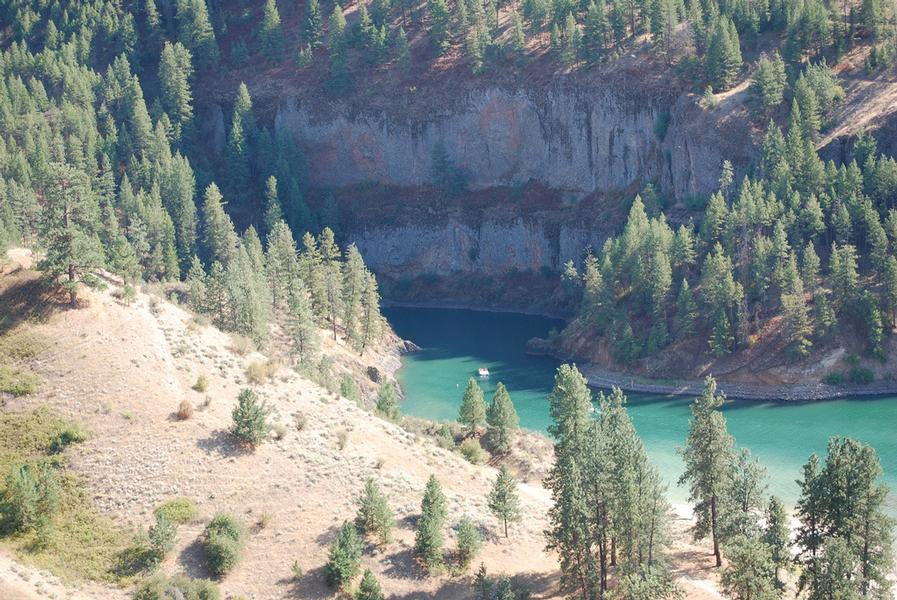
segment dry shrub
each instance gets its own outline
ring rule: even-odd
[[[279,361],[270,359],[263,362],[255,361],[249,364],[246,370],[246,376],[250,383],[260,385],[265,383],[273,379],[280,367]]]
[[[197,378],[196,382],[192,387],[192,389],[198,392],[203,393],[207,391],[209,382],[208,377],[204,374],[200,374]]]
[[[193,405],[189,400],[185,399],[180,402],[177,413],[178,420],[186,420],[191,418],[193,414]]]
[[[306,415],[300,413],[295,415],[295,426],[297,431],[302,431],[307,424],[307,419]]]
[[[255,344],[250,338],[235,334],[231,336],[231,344],[230,349],[240,356],[245,356],[254,351],[255,349]]]
[[[285,436],[287,432],[287,428],[282,424],[275,424],[273,427],[273,431],[275,440],[282,440]]]

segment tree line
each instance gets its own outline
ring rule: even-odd
[[[782,317],[782,333],[788,354],[797,359],[807,355],[814,345],[853,332],[866,342],[865,353],[883,359],[886,333],[897,321],[897,163],[893,158],[878,154],[874,137],[860,134],[845,165],[821,161],[813,144],[822,119],[840,90],[825,66],[812,66],[797,81],[788,125],[785,132],[771,121],[761,146],[759,165],[736,186],[731,165],[725,161],[718,189],[707,201],[699,227],[684,221],[674,231],[662,213],[663,200],[650,185],[634,200],[621,235],[608,239],[598,253],[588,252],[580,269],[568,261],[561,279],[569,298],[579,304],[579,313],[564,334],[587,332],[607,340],[615,359],[623,364],[656,354],[674,343],[697,338],[706,340],[708,353],[720,357],[751,344],[773,317]]]
[[[336,338],[338,328],[360,353],[379,337],[383,327],[376,281],[355,246],[339,249],[333,229],[324,226],[317,237],[306,233],[299,253],[291,231],[320,223],[303,202],[299,181],[302,159],[292,141],[258,126],[246,85],[237,90],[223,162],[210,164],[199,140],[193,112],[194,63],[201,69],[217,60],[205,0],[179,1],[159,13],[151,0],[143,6],[145,22],[134,17],[132,5],[100,1],[39,7],[37,3],[15,2],[1,9],[17,16],[15,35],[0,52],[0,244],[25,244],[42,251],[41,270],[68,291],[70,303],[76,303],[78,283],[94,283],[97,270],[106,269],[122,277],[128,289],[134,281],[186,281],[192,308],[211,317],[218,326],[264,342],[272,321],[280,322],[294,343],[298,359],[305,361],[316,353],[318,326],[327,326]],[[251,222],[239,236],[231,216],[236,214]],[[144,95],[144,80],[156,94],[148,100]],[[322,215],[323,219],[337,221],[332,213]],[[136,42],[147,38],[149,50]]]
[[[795,516],[800,521],[792,541],[787,513],[781,500],[767,494],[766,471],[747,449],[737,447],[721,409],[725,401],[712,377],[707,378],[702,396],[693,401],[688,437],[680,451],[686,467],[678,483],[688,487],[695,518],[693,533],[696,540],[710,540],[717,567],[722,567],[721,586],[726,597],[738,600],[771,600],[784,597],[786,572],[799,571],[798,593],[813,600],[840,598],[882,598],[890,594],[895,522],[885,509],[889,490],[881,481],[882,470],[874,448],[849,438],[831,438],[824,460],[813,454],[804,466]],[[669,544],[669,510],[665,487],[656,468],[650,462],[626,410],[626,398],[619,389],[597,395],[597,417],[591,413],[592,397],[584,378],[573,365],[559,367],[549,401],[553,425],[548,429],[555,442],[555,462],[546,482],[555,504],[549,511],[548,547],[559,554],[563,586],[582,599],[611,597],[663,599],[682,596],[671,576],[665,555]],[[612,575],[618,583],[613,590],[608,583]]]

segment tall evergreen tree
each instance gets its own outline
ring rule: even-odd
[[[724,396],[716,393],[716,381],[708,375],[702,396],[693,402],[689,433],[686,445],[681,452],[685,465],[685,471],[679,480],[680,485],[688,484],[690,489],[690,499],[694,504],[696,522],[693,530],[696,541],[711,536],[717,568],[722,565],[721,543],[722,539],[721,523],[723,516],[728,470],[733,458],[734,442],[727,430],[725,419],[719,409],[725,401]]]
[[[230,218],[224,210],[223,198],[216,184],[212,183],[205,190],[203,208],[203,244],[206,256],[210,262],[215,261],[221,262],[223,266],[228,266],[236,257],[239,241]]]
[[[444,527],[447,516],[446,499],[442,491],[441,486],[435,476],[431,475],[427,483],[421,506],[421,515],[418,521],[414,547],[415,553],[425,568],[432,570],[438,569],[443,563]]]
[[[369,477],[365,482],[363,490],[357,501],[358,508],[356,518],[356,526],[362,534],[376,536],[381,544],[387,544],[391,539],[391,534],[394,523],[394,516],[387,499],[374,479]]]
[[[483,392],[474,378],[471,377],[465,390],[459,410],[458,422],[468,427],[470,432],[474,433],[478,427],[484,425],[486,421],[486,407]]]
[[[503,383],[499,382],[487,411],[486,419],[488,426],[487,434],[490,443],[495,451],[500,454],[505,454],[510,451],[514,438],[519,427],[519,419],[509,394]]]
[[[55,162],[49,164],[43,191],[43,204],[39,228],[42,243],[46,249],[45,254],[38,266],[53,282],[65,277],[61,284],[68,294],[71,307],[77,306],[77,290],[79,282],[92,283],[92,270],[103,267],[104,255],[99,237],[100,217],[96,196],[91,189],[87,175],[70,165]]]
[[[266,0],[258,33],[260,45],[263,53],[271,60],[278,60],[282,58],[284,41],[280,17],[277,5],[275,0]]]
[[[335,540],[329,549],[329,559],[325,567],[325,573],[328,584],[341,588],[348,588],[351,584],[352,579],[358,574],[361,566],[362,544],[355,527],[351,522],[345,521],[340,529]]]
[[[584,600],[591,599],[598,578],[591,552],[592,538],[590,527],[592,508],[588,503],[586,493],[588,456],[587,451],[588,437],[591,426],[591,396],[585,379],[574,366],[566,364],[559,366],[549,400],[549,410],[553,423],[548,430],[554,440],[555,462],[546,480],[546,486],[552,494],[553,503],[549,511],[549,527],[546,531],[547,548],[558,552],[562,576],[561,583],[563,588],[573,590]]]
[[[497,478],[489,494],[488,505],[491,512],[502,523],[505,537],[508,538],[508,524],[521,521],[522,517],[519,497],[517,493],[517,482],[506,466],[502,464]]]

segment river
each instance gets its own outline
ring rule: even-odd
[[[397,376],[406,394],[402,407],[404,413],[436,420],[454,420],[468,377],[475,376],[480,365],[490,369],[490,378],[479,380],[488,400],[500,380],[508,387],[523,427],[544,433],[550,422],[547,399],[559,361],[550,358],[529,356],[522,351],[528,338],[546,335],[551,328],[562,328],[563,322],[540,316],[467,310],[393,307],[383,310],[398,335],[422,346],[422,351],[405,355]],[[884,470],[884,480],[892,489],[889,506],[897,515],[897,397],[879,397],[800,403],[729,401],[723,408],[729,427],[739,446],[748,448],[768,470],[770,490],[792,506],[800,494],[795,480],[800,477],[801,468],[813,451],[823,456],[829,437],[837,435],[854,437],[872,445],[877,450]],[[649,454],[670,485],[669,498],[676,503],[687,500],[686,490],[674,484],[683,468],[676,451],[685,441],[691,398],[628,393],[629,412]]]

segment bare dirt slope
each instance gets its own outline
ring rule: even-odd
[[[545,514],[551,500],[545,489],[535,484],[520,484],[525,517],[508,542],[497,536],[498,526],[486,508],[486,494],[496,473],[492,467],[471,465],[458,456],[377,417],[283,367],[272,382],[254,387],[274,408],[274,421],[285,428],[283,439],[266,441],[254,454],[239,449],[228,432],[236,396],[247,383],[245,369],[250,362],[262,360],[262,355],[240,356],[233,351],[231,337],[210,326],[201,326],[182,308],[142,293],[127,307],[107,291],[87,291],[79,310],[62,310],[35,328],[56,343],[34,366],[43,380],[38,395],[8,401],[4,410],[25,410],[44,404],[82,421],[93,436],[73,449],[72,465],[85,476],[98,508],[118,522],[136,528],[150,525],[153,509],[165,498],[184,495],[197,503],[201,517],[179,530],[177,547],[162,566],[165,572],[208,578],[198,537],[212,514],[228,510],[244,520],[251,531],[241,564],[221,582],[224,593],[252,598],[320,598],[333,596],[322,575],[329,545],[342,521],[354,517],[354,500],[367,476],[378,479],[399,519],[393,542],[381,550],[369,548],[363,559],[392,598],[455,598],[471,596],[470,576],[425,576],[416,566],[412,553],[415,520],[426,479],[435,472],[447,494],[450,524],[467,515],[483,526],[487,539],[480,557],[491,574],[513,573],[540,598],[557,595],[557,558],[544,551]],[[127,595],[120,590],[83,587],[62,592],[52,578],[37,575],[0,555],[0,597],[118,598]],[[714,586],[706,550],[679,542],[673,559],[689,597],[713,597]],[[182,399],[189,399],[197,409],[191,419],[179,422],[174,413]],[[346,361],[355,359],[341,344],[327,342],[327,350]],[[190,388],[201,373],[209,376],[209,389],[203,394]],[[307,574],[298,583],[292,580],[290,566],[296,559]],[[382,364],[389,359],[385,348],[380,356],[364,357],[371,364]],[[344,450],[337,446],[340,431],[348,436]],[[27,264],[28,254],[14,254],[13,259]],[[678,519],[679,533],[690,521]],[[455,544],[447,531],[448,548]],[[296,420],[306,421],[300,431]]]

